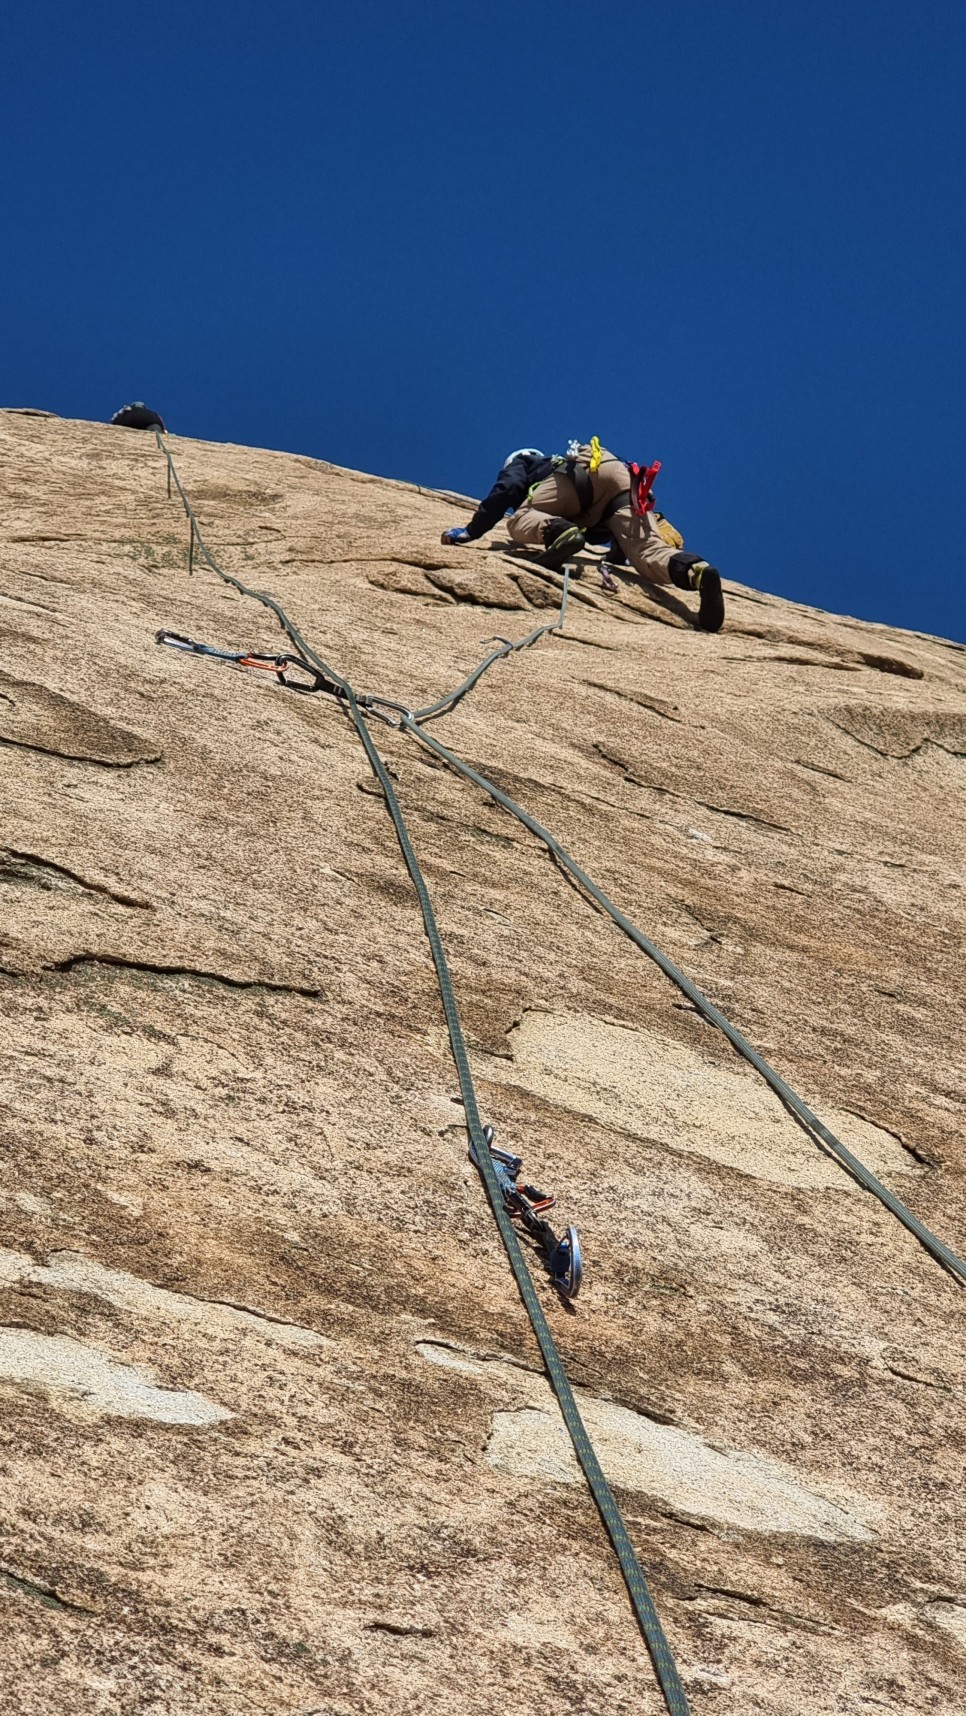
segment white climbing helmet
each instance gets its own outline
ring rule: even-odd
[[[506,468],[513,460],[521,456],[526,456],[543,457],[544,455],[540,449],[530,447],[517,449],[509,454],[504,461],[502,468]]]

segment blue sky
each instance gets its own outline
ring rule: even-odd
[[[563,0],[486,4],[215,0],[154,6],[38,0],[0,22],[0,96],[3,368],[0,402],[101,419],[132,397],[147,399],[181,433],[296,450],[388,475],[480,494],[508,449],[530,443],[552,451],[595,432],[625,458],[663,459],[659,500],[695,548],[741,581],[822,606],[966,640],[963,537],[966,150],[963,132],[966,12],[950,0],[922,4],[681,0],[607,7]]]

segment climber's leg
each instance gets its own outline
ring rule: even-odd
[[[670,566],[675,557],[675,551],[662,540],[648,513],[641,517],[631,510],[629,495],[627,505],[614,512],[607,520],[607,525],[632,567],[646,580],[657,585],[664,585],[674,581]]]
[[[671,580],[678,588],[698,590],[700,598],[697,625],[699,629],[711,632],[718,632],[723,625],[725,614],[720,572],[706,561],[684,551],[679,550],[674,553],[669,569]]]
[[[516,543],[531,547],[543,547],[547,545],[547,528],[549,523],[569,526],[578,515],[580,510],[576,490],[564,473],[554,471],[533,489],[525,502],[506,522],[509,535]]]
[[[649,513],[639,517],[628,507],[611,514],[608,524],[631,564],[644,578],[657,585],[672,584],[681,589],[699,591],[698,628],[711,632],[720,630],[724,620],[724,605],[720,575],[716,569],[698,556],[672,547],[663,540]]]

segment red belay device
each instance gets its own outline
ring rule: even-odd
[[[517,1184],[522,1165],[522,1158],[496,1148],[493,1143],[494,1131],[493,1126],[485,1126],[484,1138],[489,1148],[506,1209],[520,1219],[525,1229],[539,1243],[554,1287],[568,1300],[576,1298],[582,1279],[582,1260],[576,1228],[570,1225],[560,1240],[542,1215],[555,1204],[555,1198],[528,1184]],[[471,1143],[469,1153],[475,1164],[479,1166],[475,1145]]]

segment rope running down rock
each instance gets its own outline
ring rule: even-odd
[[[410,711],[388,699],[362,698],[309,647],[274,598],[250,588],[222,570],[208,550],[166,444],[158,433],[157,442],[168,463],[169,487],[173,478],[190,525],[192,561],[195,542],[207,564],[222,581],[268,608],[296,647],[331,683],[333,692],[343,700],[380,786],[418,898],[434,962],[470,1138],[495,1219],[577,1457],[614,1548],[670,1716],[691,1716],[690,1706],[651,1594],[618,1505],[593,1449],[520,1244],[504,1203],[481,1120],[464,1036],[447,963],[429,894],[393,785],[361,711],[365,707],[391,706],[411,720]],[[456,691],[463,696],[479,676],[479,672]],[[482,671],[510,649],[492,654]],[[533,641],[552,627],[544,627],[527,641]]]
[[[531,831],[616,924],[662,971],[683,992],[706,1020],[717,1027],[734,1047],[760,1075],[811,1136],[827,1149],[864,1189],[873,1194],[962,1285],[966,1285],[966,1262],[945,1245],[834,1135],[726,1017],[670,959],[622,913],[546,828],[496,785],[466,763],[433,736],[423,732],[417,721],[410,715],[401,719],[402,728],[487,794]]]
[[[665,973],[707,1020],[721,1030],[739,1054],[748,1061],[819,1145],[825,1148],[862,1187],[878,1199],[961,1285],[966,1285],[966,1261],[950,1249],[835,1136],[725,1016],[676,965],[617,908],[547,829],[486,777],[421,729],[424,721],[450,711],[496,661],[563,626],[569,585],[565,574],[559,620],[490,655],[460,686],[434,703],[414,712],[398,701],[374,696],[356,698],[360,706],[393,710],[399,717],[398,727],[434,751],[457,772],[474,783],[525,825],[637,946]],[[158,443],[169,464],[169,493],[172,473],[195,536],[207,562],[225,582],[269,606],[291,639],[319,665],[344,696],[349,686],[310,651],[273,598],[250,590],[221,570],[209,555],[166,446],[158,433]]]
[[[671,1716],[690,1716],[688,1701],[645,1579],[617,1505],[591,1445],[515,1231],[505,1209],[481,1123],[467,1051],[448,966],[425,881],[394,788],[362,712],[368,709],[422,744],[515,817],[540,840],[581,887],[686,996],[707,1021],[719,1028],[739,1054],[759,1073],[820,1148],[824,1147],[863,1188],[873,1194],[961,1285],[966,1285],[966,1263],[926,1227],[824,1124],[685,973],[627,918],[546,828],[500,788],[423,729],[422,723],[451,711],[496,662],[564,626],[569,579],[565,572],[559,618],[514,643],[505,639],[456,689],[416,712],[395,699],[358,693],[307,644],[276,599],[225,573],[208,550],[167,446],[158,432],[157,443],[167,462],[169,495],[173,480],[190,526],[189,571],[193,564],[195,545],[219,579],[272,611],[285,634],[324,677],[322,688],[344,703],[382,790],[420,905],[436,971],[469,1132],[493,1213],[579,1461],[613,1544]]]

